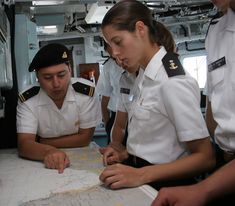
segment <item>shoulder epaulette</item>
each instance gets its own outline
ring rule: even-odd
[[[22,103],[34,96],[37,95],[40,89],[40,87],[38,86],[34,86],[32,87],[21,94],[18,95],[19,98]]]
[[[95,87],[91,86],[88,85],[80,82],[75,82],[77,83],[73,83],[72,85],[74,89],[76,92],[84,94],[92,97],[93,96],[95,91]]]
[[[174,53],[170,52],[169,52],[163,57],[162,61],[166,71],[168,75],[168,77],[172,77],[178,75],[185,75],[185,72],[181,63],[178,58],[178,55]]]

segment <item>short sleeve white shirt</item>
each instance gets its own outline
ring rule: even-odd
[[[101,122],[101,118],[100,103],[96,92],[93,97],[80,93],[76,92],[72,86],[72,83],[78,81],[82,83],[94,86],[92,82],[81,78],[77,78],[75,79],[71,79],[71,83],[68,88],[68,89],[62,108],[58,109],[54,103],[45,92],[44,90],[40,88],[39,93],[24,102],[18,102],[17,111],[17,133],[27,133],[36,134],[44,138],[57,137],[77,133],[80,128],[86,129],[87,128],[95,127]]]
[[[120,94],[118,99],[118,103],[117,110],[122,112],[126,112],[126,113],[130,110],[131,104],[134,100],[134,90],[133,92],[134,83],[137,77],[136,78],[136,74],[132,74],[126,71],[124,71],[121,76],[119,83],[120,87]]]
[[[147,66],[141,78],[137,78],[134,87],[136,87],[135,91],[137,91],[135,101],[132,103],[130,112],[128,113],[129,117],[127,145],[127,149],[130,154],[143,158],[153,164],[158,164],[171,162],[187,154],[188,152],[184,142],[204,138],[209,136],[207,128],[202,114],[200,108],[200,90],[196,80],[192,78],[189,74],[168,77],[165,69],[162,63],[162,58],[167,54],[163,46],[153,57]]]
[[[103,69],[103,79],[102,90],[100,90],[100,94],[103,96],[111,97],[110,98],[108,105],[108,109],[115,112],[116,111],[119,94],[119,82],[123,69],[115,63],[117,62],[111,58],[104,64]]]
[[[223,150],[228,151],[235,152],[235,111],[234,107],[235,103],[235,60],[234,56],[235,52],[235,13],[229,8],[227,12],[221,19],[213,28],[210,32],[210,37],[208,40],[207,47],[208,58],[207,56],[208,65],[215,64],[219,59],[223,58],[226,60],[219,66],[213,66],[211,70],[207,72],[207,83],[206,92],[211,103],[213,116],[218,125],[217,126],[215,132],[215,139],[217,143]]]

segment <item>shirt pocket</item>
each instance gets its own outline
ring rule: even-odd
[[[136,119],[143,120],[149,120],[150,118],[150,112],[148,108],[146,107],[136,107],[135,110],[134,115]]]
[[[222,84],[224,79],[225,66],[223,66],[221,67],[216,69],[210,72],[209,73],[209,78],[211,82],[211,88],[213,89],[218,86]]]

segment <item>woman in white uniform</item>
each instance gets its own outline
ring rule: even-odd
[[[139,64],[131,68],[124,65],[125,71],[123,72],[119,82],[120,87],[119,96],[117,107],[117,113],[112,131],[112,140],[110,144],[106,148],[102,148],[101,151],[103,155],[103,161],[105,165],[112,164],[115,159],[112,155],[115,150],[123,151],[126,147],[122,147],[126,145],[128,131],[126,130],[128,119],[128,112],[130,111],[131,105],[134,99],[134,93],[133,89],[135,81],[138,76],[139,71],[136,72],[136,69],[139,69]],[[176,45],[172,35],[170,31],[160,22],[154,21],[154,27],[156,28],[155,37],[158,44],[164,46],[167,52],[176,52]]]
[[[177,57],[174,53],[167,53],[164,47],[158,45],[155,39],[155,29],[152,18],[151,11],[139,1],[118,1],[106,14],[102,23],[102,31],[105,39],[112,48],[114,55],[125,65],[132,67],[138,63],[141,67],[139,77],[134,86],[134,100],[128,113],[128,134],[127,143],[128,161],[131,166],[127,166],[119,163],[107,166],[100,176],[100,180],[107,186],[114,189],[125,187],[133,187],[152,182],[155,189],[167,185],[189,184],[193,183],[184,179],[188,178],[210,169],[214,166],[215,162],[213,151],[209,136],[200,108],[200,91],[196,81],[192,77],[185,73]],[[117,158],[116,161],[122,162],[125,159]]]

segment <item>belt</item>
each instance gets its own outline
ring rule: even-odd
[[[235,159],[235,153],[228,151],[223,151],[223,157],[225,161],[225,162],[229,162],[234,159]]]
[[[126,162],[124,162],[128,165],[138,168],[146,166],[152,165],[154,164],[152,164],[146,160],[143,159],[137,156],[136,156],[129,154],[129,156]]]

